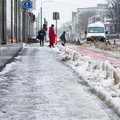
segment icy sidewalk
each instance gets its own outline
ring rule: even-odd
[[[118,68],[113,67],[105,58],[104,61],[100,60],[99,58],[99,61],[95,55],[95,59],[91,54],[91,50],[90,52],[87,50],[80,48],[80,49],[78,47],[72,46],[65,47],[59,46],[60,52],[60,56],[61,56],[63,61],[66,61],[66,65],[67,64],[78,73],[81,78],[82,79],[88,84],[93,91],[111,107],[115,110],[115,112],[119,114],[120,116],[120,69]],[[81,51],[78,51],[78,49],[80,50],[81,49]]]
[[[65,66],[59,58],[54,48],[34,46],[30,45],[31,47],[27,46],[21,51],[19,56],[14,59],[16,60],[12,63],[7,65],[4,70],[0,74],[0,119],[3,120],[110,120],[105,112],[88,93],[86,89],[81,85],[77,82],[81,79],[74,74],[72,70],[69,67]]]

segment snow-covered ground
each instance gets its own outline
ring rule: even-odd
[[[120,69],[118,68],[113,67],[108,61],[103,62],[99,61],[96,61],[91,58],[90,57],[81,55],[77,53],[77,52],[70,49],[66,47],[59,46],[59,53],[63,61],[65,61],[67,65],[69,65],[81,78],[82,79],[85,81],[96,94],[98,96],[106,102],[106,104],[107,104],[114,109],[116,113],[118,113],[120,116]]]
[[[89,87],[84,86],[79,83],[82,79],[79,78],[78,75],[74,74],[72,70],[68,67],[63,64],[59,57],[57,53],[58,49],[53,48],[49,48],[48,46],[43,47],[39,47],[39,44],[36,45],[24,45],[24,47],[20,53],[15,59],[12,63],[7,65],[0,74],[0,120],[119,120],[114,115],[111,119],[110,114],[106,113],[104,107],[99,105],[93,94],[90,94]],[[66,52],[74,56],[71,60],[73,67],[78,66],[77,63],[73,63],[72,61],[76,61],[78,57],[76,54],[72,54],[70,51]],[[88,58],[86,57],[85,59],[80,57],[85,68],[87,63]],[[88,73],[83,75],[87,80],[90,74]],[[90,66],[88,70],[89,72],[93,69]],[[83,67],[81,72],[85,71]],[[60,49],[65,52],[64,48]],[[92,85],[93,81],[91,84]]]
[[[65,66],[59,58],[57,53],[54,48],[49,48],[48,46],[42,47],[29,45],[24,45],[23,49],[20,53],[18,57],[15,58],[15,61],[7,65],[0,74],[0,120],[112,120],[102,107],[97,104],[96,100],[92,99],[92,95],[89,95],[87,90],[80,84],[76,81],[80,81],[80,78],[72,72],[74,71],[69,68]]]

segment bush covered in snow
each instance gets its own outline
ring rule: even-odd
[[[95,42],[94,44],[96,48],[99,48],[105,50],[113,51],[120,52],[120,44],[117,44],[116,42],[116,44],[108,42],[103,43],[105,42]]]

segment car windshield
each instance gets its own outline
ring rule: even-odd
[[[88,33],[104,33],[104,27],[89,27],[88,29]]]

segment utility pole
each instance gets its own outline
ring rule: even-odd
[[[56,37],[57,35],[57,18],[56,20]],[[57,45],[57,41],[56,39],[56,43]]]
[[[6,1],[4,0],[2,2],[2,44],[6,44],[6,31],[5,33],[6,29],[6,23],[5,25],[6,17]]]
[[[117,4],[117,36],[119,40],[119,28],[120,26],[119,21],[120,23],[119,18],[120,20],[119,11],[119,4]]]
[[[42,3],[41,5],[41,9],[40,7],[41,15],[41,29],[42,27]]]
[[[53,20],[56,20],[56,37],[57,35],[57,20],[59,20],[59,12],[53,12]],[[56,45],[57,43],[57,37],[56,39]]]
[[[42,12],[43,12],[42,8],[42,4],[46,2],[53,2],[51,1],[43,1],[42,0],[40,9],[41,19],[41,29],[42,27]]]
[[[11,43],[13,43],[13,0],[11,0]]]

